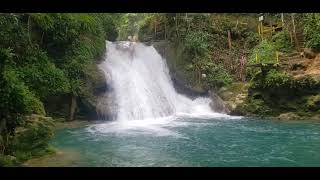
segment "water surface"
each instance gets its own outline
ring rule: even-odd
[[[295,122],[222,117],[212,118],[198,118],[187,116],[179,116],[167,118],[144,120],[139,120],[128,122],[124,122],[116,121],[92,125],[80,128],[59,130],[52,142],[53,145],[61,150],[72,150],[81,154],[82,157],[68,166],[186,166],[224,166],[228,167],[237,166],[320,166],[320,123],[304,121],[302,122]]]

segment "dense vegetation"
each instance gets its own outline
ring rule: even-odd
[[[312,76],[303,74],[307,69],[312,66],[307,64],[313,62],[300,57],[298,60],[304,60],[304,63],[299,63],[290,65],[290,57],[289,60],[289,66],[286,68],[276,64],[276,67],[265,66],[260,69],[248,68],[247,75],[251,78],[249,91],[249,95],[245,103],[240,108],[242,112],[255,115],[272,116],[280,115],[283,113],[295,113],[294,119],[315,117],[319,112],[319,100],[317,99],[319,95],[320,84],[316,74]],[[256,63],[256,56],[258,53],[260,62],[264,64],[276,62],[276,52],[283,54],[288,54],[296,51],[297,48],[306,47],[312,48],[315,52],[318,48],[318,34],[315,30],[319,28],[317,21],[318,14],[290,14],[288,22],[295,20],[299,22],[295,24],[295,28],[293,28],[291,23],[289,23],[284,26],[284,30],[260,42],[252,51],[249,61],[252,64]],[[305,44],[299,44],[298,40],[291,36],[295,33],[303,33],[306,39]]]
[[[287,112],[296,112],[302,116],[309,115],[313,115],[317,113],[316,108],[319,86],[318,80],[304,75],[302,79],[296,79],[292,73],[298,68],[307,69],[301,65],[296,65],[290,69],[286,69],[280,66],[277,61],[277,57],[297,52],[301,52],[301,48],[307,47],[315,50],[319,50],[319,14],[310,13],[302,14],[298,14],[264,13],[264,24],[269,27],[273,24],[283,25],[280,31],[265,34],[263,38],[258,34],[257,29],[259,24],[258,17],[262,14],[213,14],[181,13],[169,14],[152,14],[146,15],[145,21],[140,21],[139,26],[139,36],[142,41],[150,41],[165,40],[172,44],[169,49],[174,49],[167,57],[169,65],[177,78],[184,79],[195,90],[202,89],[206,90],[211,89],[217,90],[222,87],[226,87],[238,81],[249,82],[248,96],[245,101],[239,108],[235,110],[235,113],[274,116]],[[261,68],[242,67],[240,60],[243,56],[249,65],[260,63],[264,65],[270,63],[276,65],[273,67],[266,66]],[[306,41],[301,40],[299,36],[304,36]]]
[[[256,24],[254,15],[250,14],[220,14],[211,14],[183,13],[181,14],[161,14],[155,15],[141,27],[140,33],[142,37],[148,39],[147,35],[151,36],[155,39],[166,39],[172,43],[175,48],[180,52],[179,57],[170,61],[178,76],[185,77],[191,86],[199,86],[205,89],[218,88],[229,84],[234,81],[239,80],[241,72],[237,70],[239,63],[239,59],[243,56],[247,56],[249,49],[253,47],[258,43],[258,39],[256,31]],[[158,29],[161,32],[154,35],[151,34]],[[228,36],[232,42],[230,45]],[[206,78],[201,77],[204,73]]]
[[[23,161],[38,153],[33,151],[42,151],[47,148],[47,142],[52,133],[50,123],[42,123],[46,121],[35,120],[45,118],[29,116],[35,114],[45,116],[52,113],[45,103],[50,97],[62,95],[73,98],[78,97],[86,98],[92,95],[92,85],[97,77],[97,71],[96,61],[102,56],[105,49],[105,39],[114,40],[117,38],[116,20],[119,15],[101,14],[42,14],[38,13],[30,14],[0,14],[0,48],[1,72],[0,87],[1,94],[0,107],[1,111],[0,124],[0,165],[8,161],[9,157],[15,156],[17,161]],[[26,131],[24,135],[20,136],[17,129],[24,127]],[[19,141],[24,144],[15,143]]]

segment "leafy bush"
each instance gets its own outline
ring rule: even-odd
[[[292,80],[291,80],[290,76],[284,73],[278,71],[274,69],[270,70],[265,78],[264,85],[265,88],[271,88],[285,86],[290,86]]]
[[[262,63],[266,63],[275,62],[276,60],[276,48],[273,43],[270,42],[266,40],[263,40],[261,43],[254,48],[249,58],[249,63],[251,64],[255,64],[256,62],[256,53],[258,56],[258,61]]]
[[[7,155],[1,155],[0,153],[0,167],[13,167],[19,164],[18,160],[13,156]]]
[[[308,97],[307,102],[307,108],[313,111],[316,111],[320,109],[320,95],[316,95]]]
[[[24,13],[18,14],[12,13],[8,14],[2,13],[0,16],[0,26],[5,28],[0,28],[0,107],[1,111],[0,116],[0,152],[9,155],[16,153],[16,156],[25,156],[24,159],[31,156],[22,153],[28,147],[24,142],[32,144],[29,147],[37,150],[40,154],[46,152],[45,143],[49,140],[51,131],[44,126],[51,124],[47,121],[42,121],[43,124],[39,124],[35,126],[29,127],[24,126],[26,121],[25,116],[31,114],[46,115],[43,103],[50,96],[73,94],[79,96],[92,93],[89,82],[94,78],[96,67],[95,62],[104,53],[106,36],[116,36],[115,19],[112,14],[94,14],[84,13],[80,14],[58,13]],[[15,137],[24,139],[12,146],[10,153],[7,146],[7,137]],[[27,128],[27,137],[16,134],[16,128]],[[44,143],[39,146],[32,143]]]
[[[306,46],[312,48],[316,49],[320,49],[320,33],[319,35],[320,27],[320,14],[316,13],[309,13],[304,15],[304,20],[303,18],[304,26],[304,34],[306,37]]]
[[[278,33],[272,37],[272,41],[274,45],[276,50],[279,51],[284,52],[288,52],[292,51],[294,47],[292,43],[291,44],[290,36],[287,32],[283,31]]]
[[[48,146],[48,141],[52,138],[53,134],[53,127],[54,127],[52,119],[41,116],[28,116],[30,117],[26,117],[26,122],[20,127],[16,129],[15,135],[12,139],[10,144],[10,148],[14,153],[14,154],[18,159],[23,161],[29,159],[34,156],[40,155],[43,151],[44,150],[48,149],[49,145]]]
[[[1,97],[1,103],[0,107],[4,117],[2,117],[1,121],[5,120],[7,122],[7,126],[9,130],[15,129],[13,128],[18,125],[21,119],[21,115],[34,113],[39,114],[45,114],[44,108],[42,102],[29,90],[27,86],[26,86],[18,79],[16,74],[14,70],[7,69],[4,73],[4,86],[2,86],[1,91],[2,96]]]
[[[213,62],[208,62],[202,66],[202,72],[203,72],[208,76],[205,78],[205,82],[208,87],[216,89],[219,89],[220,87],[230,85],[233,81],[232,77],[229,74],[222,65],[211,63]]]
[[[210,36],[209,34],[203,31],[191,31],[186,35],[184,43],[185,48],[185,52],[191,55],[191,58],[189,59],[192,59],[192,57],[198,56],[202,57],[207,55],[209,52],[209,45],[208,41]]]
[[[51,95],[62,93],[66,93],[70,91],[70,86],[69,88],[68,80],[63,71],[55,66],[48,58],[45,54],[41,55],[38,55],[36,63],[31,63],[25,66],[18,69],[18,75],[21,80],[27,84],[30,90],[36,94],[39,98],[43,99]]]

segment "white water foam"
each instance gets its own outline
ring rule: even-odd
[[[128,46],[128,42],[116,42],[118,43],[107,42],[107,55],[105,61],[99,66],[112,80],[108,83],[113,87],[112,95],[115,99],[113,105],[116,116],[115,121],[110,123],[102,124],[91,127],[91,131],[110,132],[124,132],[129,129],[142,130],[149,130],[158,134],[166,135],[171,133],[162,127],[168,125],[180,117],[209,119],[214,118],[239,118],[237,117],[232,117],[226,114],[216,113],[212,111],[209,105],[212,99],[204,97],[200,97],[193,100],[183,95],[177,93],[171,80],[166,62],[158,53],[153,46],[147,46],[141,43],[135,43],[133,51]],[[110,112],[103,110],[109,108],[102,105],[109,103],[102,103],[109,100],[110,95],[101,99],[100,112]]]

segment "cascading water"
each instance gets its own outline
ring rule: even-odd
[[[255,167],[264,166],[268,167],[291,166],[320,166],[320,157],[318,151],[320,146],[319,123],[311,122],[281,122],[259,119],[236,117],[212,112],[209,106],[210,98],[200,98],[192,100],[176,92],[170,79],[167,66],[163,60],[153,47],[148,47],[141,44],[137,44],[133,55],[121,43],[118,50],[116,43],[108,42],[107,46],[108,50],[106,59],[99,67],[105,72],[109,87],[104,97],[100,99],[99,111],[106,114],[115,113],[114,121],[105,121],[101,123],[92,124],[84,128],[65,129],[57,132],[52,145],[64,151],[79,153],[73,160],[68,157],[67,162],[71,162],[70,166],[94,166],[137,167],[141,166],[154,167],[176,166],[190,167],[194,166],[233,167]],[[60,165],[65,163],[66,159],[54,161],[50,158],[45,161]],[[44,161],[38,161],[42,166]]]
[[[115,119],[119,121],[139,120],[160,118],[175,115],[194,115],[198,116],[205,115],[216,115],[219,113],[214,113],[210,108],[209,104],[211,100],[207,98],[200,97],[194,100],[192,100],[176,92],[173,86],[165,60],[162,58],[152,46],[147,46],[140,43],[137,43],[132,46],[128,46],[129,42],[116,42],[118,43],[107,42],[107,55],[105,61],[99,66],[111,80],[109,83],[113,91],[100,100],[100,112],[111,112],[103,110],[109,108],[111,105],[115,115]],[[112,104],[103,102],[110,101],[110,97],[113,97]],[[134,49],[129,48],[134,47]]]

